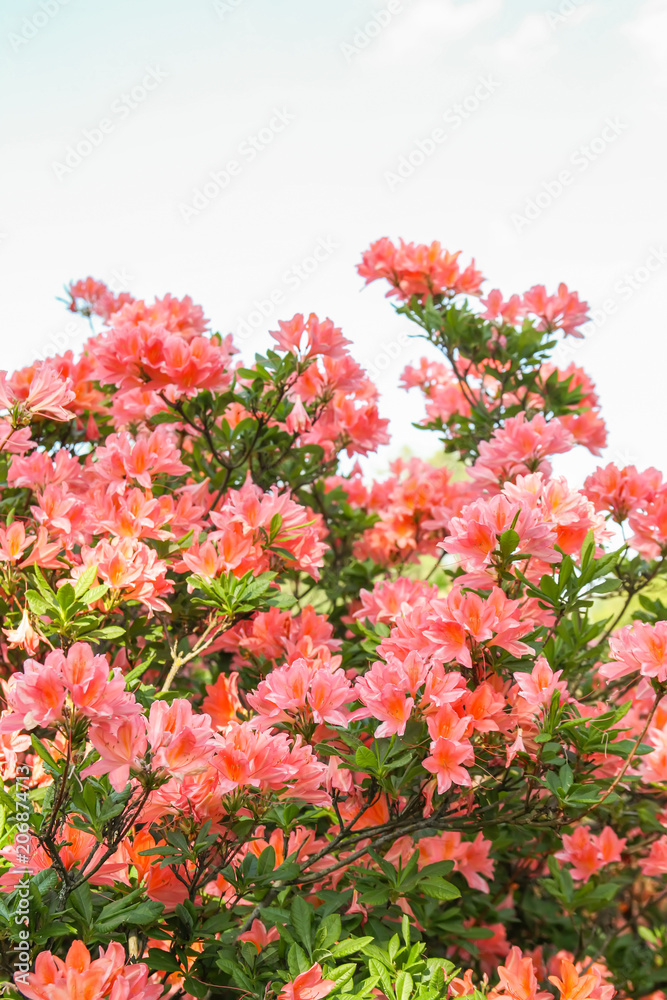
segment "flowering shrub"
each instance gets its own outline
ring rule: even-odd
[[[553,472],[553,458],[579,445],[598,456],[607,439],[594,386],[583,370],[557,368],[549,358],[560,337],[578,335],[588,307],[563,284],[551,295],[540,285],[506,299],[454,252],[381,239],[365,253],[358,272],[370,283],[381,279],[432,354],[405,369],[402,382],[425,396],[424,424],[456,459],[438,467],[416,459],[395,462],[387,479],[373,482],[348,461],[389,442],[375,389],[335,324],[312,315],[279,323],[272,349],[245,368],[230,338],[211,333],[201,307],[167,296],[151,304],[112,294],[91,277],[70,287],[70,306],[97,329],[77,359],[70,352],[0,379],[0,605],[2,628],[0,963],[7,992],[39,1000],[246,996],[258,1000],[429,1000],[449,996],[513,1000],[611,1000],[612,996],[663,999],[667,978],[667,608],[659,596],[667,555],[667,486],[656,469],[598,467],[579,491]]]

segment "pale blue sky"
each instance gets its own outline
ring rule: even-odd
[[[5,0],[0,16],[5,92],[5,179],[0,214],[3,295],[0,367],[23,365],[56,342],[75,348],[87,334],[55,300],[65,282],[88,274],[124,284],[137,296],[190,293],[222,332],[244,330],[259,301],[268,314],[242,344],[246,354],[267,345],[266,331],[295,312],[313,310],[342,324],[360,359],[376,369],[386,415],[401,413],[395,439],[429,453],[435,445],[405,425],[422,414],[420,401],[396,389],[402,367],[423,353],[419,342],[402,345],[403,320],[395,317],[376,286],[363,293],[354,266],[370,241],[382,235],[427,241],[435,238],[475,259],[493,286],[508,293],[564,280],[601,311],[586,343],[571,356],[596,378],[611,433],[609,459],[667,466],[663,403],[667,351],[662,307],[667,274],[664,167],[667,67],[667,4],[663,1],[390,0],[328,3],[300,0],[114,0]],[[417,161],[434,128],[445,137],[408,177],[396,179],[400,162]],[[222,191],[209,178],[233,160],[238,166]],[[77,162],[66,151],[92,138],[99,143]],[[570,463],[573,476],[588,466],[584,460]],[[319,244],[317,265],[303,265]]]

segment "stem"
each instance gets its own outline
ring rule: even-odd
[[[183,656],[176,653],[175,644],[172,650],[172,664],[165,680],[160,690],[160,694],[168,692],[180,668],[185,664],[197,656],[212,644],[215,639],[223,632],[227,630],[231,625],[230,621],[227,620],[209,625],[204,634],[189,653]]]

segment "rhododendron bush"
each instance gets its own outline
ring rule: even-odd
[[[89,278],[69,286],[69,308],[87,319],[93,330],[79,357],[70,352],[0,378],[0,609],[2,616],[0,959],[5,992],[38,1000],[245,996],[259,1000],[404,1000],[462,996],[499,1000],[611,1000],[612,996],[663,999],[667,976],[667,608],[659,598],[667,553],[667,486],[658,470],[595,464],[580,490],[554,471],[554,458],[578,446],[599,457],[607,437],[593,382],[579,367],[557,368],[552,355],[561,338],[580,336],[588,306],[564,285],[503,296],[455,252],[380,239],[364,253],[358,272],[368,282],[381,281],[429,355],[406,366],[401,383],[424,396],[423,426],[451,459],[396,461],[382,480],[363,474],[363,459],[390,440],[375,388],[332,320],[300,315],[279,323],[266,354],[243,362],[230,336],[219,336],[190,298],[137,301]]]

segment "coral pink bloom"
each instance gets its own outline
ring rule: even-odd
[[[61,719],[66,693],[59,667],[61,654],[48,654],[44,665],[30,659],[25,661],[22,673],[14,673],[7,682],[2,682],[6,701],[12,713],[5,715],[0,724],[0,732],[16,732],[23,728],[29,730],[34,729],[39,726],[47,727]]]
[[[238,565],[236,553],[240,541],[244,538],[258,547],[261,561],[255,558],[247,568],[262,571],[269,568],[270,561],[269,554],[261,554],[270,535],[270,545],[285,551],[280,555],[288,568],[300,568],[317,580],[326,548],[322,539],[324,529],[322,519],[293,500],[288,492],[279,493],[276,487],[265,493],[252,482],[249,476],[240,490],[229,490],[219,511],[212,511],[210,517],[218,529],[210,534],[209,539],[217,544],[219,552],[224,555],[223,546],[231,530],[236,529],[229,554],[235,562],[224,567],[236,570]]]
[[[72,703],[81,714],[92,719],[118,719],[124,716],[140,713],[140,708],[133,695],[126,691],[124,678],[120,669],[116,668],[110,677],[109,665],[105,657],[94,655],[89,643],[79,642],[72,644],[65,658],[59,651],[54,651],[46,657],[45,664],[55,664],[59,666],[63,682],[70,694]]]
[[[667,782],[667,731],[655,728],[650,734],[648,741],[655,749],[649,754],[641,758],[640,769],[643,782],[649,784],[653,782],[658,783]]]
[[[250,930],[238,935],[238,940],[253,943],[259,952],[272,942],[278,940],[280,935],[278,930],[275,926],[268,930],[260,919],[255,919],[252,923]]]
[[[0,408],[11,409],[19,402],[30,414],[62,422],[70,421],[75,414],[65,407],[75,398],[70,378],[62,378],[52,363],[44,362],[26,370],[24,378],[21,372],[15,373],[8,384],[6,380],[6,372],[0,372]]]
[[[662,683],[667,679],[667,622],[659,621],[654,625],[635,621],[631,624],[617,631],[609,640],[610,650],[615,663],[602,664],[599,671],[600,675],[609,679],[614,679],[637,670],[645,677],[655,678]]]
[[[333,670],[326,667],[316,671],[312,676],[307,697],[308,705],[312,712],[314,720],[319,723],[327,723],[344,727],[347,726],[350,714],[344,706],[354,698],[350,683],[344,671],[339,669]]]
[[[156,550],[133,538],[103,538],[93,549],[83,545],[81,552],[82,563],[72,570],[72,579],[76,580],[88,567],[95,566],[101,581],[108,584],[111,590],[122,591],[123,600],[137,600],[149,610],[149,618],[156,611],[171,611],[163,597],[174,589],[166,575],[168,568],[167,563],[158,557]]]
[[[580,301],[576,292],[570,292],[564,283],[560,283],[556,294],[548,296],[544,285],[536,285],[523,295],[522,310],[526,313],[531,313],[540,318],[536,329],[543,330],[562,329],[565,334],[578,338],[584,337],[578,328],[589,320],[588,309],[588,303]]]
[[[600,860],[602,865],[621,861],[621,855],[628,838],[619,838],[610,826],[606,826],[599,835],[592,837],[598,849]]]
[[[110,783],[116,791],[121,792],[126,788],[129,781],[131,766],[138,766],[140,759],[147,751],[146,722],[144,716],[131,716],[117,721],[102,721],[91,726],[88,735],[90,742],[100,755],[100,760],[93,763],[82,772],[82,777],[108,774]]]
[[[498,989],[498,996],[512,998],[512,1000],[551,1000],[551,994],[547,991],[539,991],[537,978],[533,961],[530,957],[523,957],[521,950],[517,947],[511,947],[505,966],[498,966],[498,974],[500,981]]]
[[[423,762],[423,767],[437,777],[438,792],[442,793],[446,791],[454,784],[471,788],[472,782],[470,774],[463,765],[471,766],[474,762],[474,752],[470,743],[463,743],[440,737],[431,745],[431,753]]]
[[[511,295],[507,301],[503,300],[501,292],[497,289],[493,289],[489,293],[486,299],[481,299],[481,304],[485,306],[486,310],[482,314],[482,318],[493,321],[499,318],[503,322],[513,325],[524,315],[520,296],[516,294]]]
[[[492,732],[499,731],[504,724],[504,710],[506,703],[505,697],[488,682],[482,682],[473,691],[467,690],[462,701],[462,709],[469,718],[472,728],[478,732]]]
[[[381,705],[378,715],[383,721],[376,731],[376,737],[386,737],[394,734],[403,735],[414,705],[414,699],[406,696],[403,692],[395,688],[390,684],[386,684],[380,694]]]
[[[371,715],[382,722],[376,731],[377,736],[403,735],[408,720],[415,704],[414,698],[408,695],[415,695],[428,674],[427,666],[416,651],[409,651],[403,663],[391,653],[386,654],[387,662],[377,661],[362,677],[358,678],[355,687],[355,693],[368,711],[357,710],[355,718],[364,718]]]
[[[271,335],[282,349],[298,354],[306,358],[312,358],[319,354],[324,354],[332,358],[341,357],[345,352],[345,347],[351,342],[342,335],[341,330],[335,327],[332,321],[328,319],[321,321],[312,312],[305,323],[302,314],[297,314],[289,322],[278,321],[279,331],[273,331]]]
[[[132,296],[126,292],[115,295],[110,291],[104,282],[89,277],[75,282],[71,282],[67,289],[71,301],[68,307],[71,312],[77,312],[85,316],[93,314],[100,316],[103,320],[108,320],[110,316],[124,305],[134,301]]]
[[[316,962],[310,969],[296,976],[294,980],[286,984],[282,991],[278,995],[278,1000],[320,1000],[331,992],[336,986],[335,981],[322,978],[322,967]]]
[[[667,874],[667,835],[663,835],[652,843],[648,856],[641,861],[641,871],[643,875],[651,877]]]
[[[422,838],[418,843],[420,857],[419,862],[420,866],[443,860],[454,860],[454,870],[460,872],[470,887],[488,893],[490,888],[485,878],[492,878],[494,870],[494,861],[488,856],[492,843],[484,838],[480,831],[473,842],[462,841],[461,834],[455,831],[449,831],[438,835]]]
[[[449,704],[445,704],[427,717],[427,724],[430,737],[434,741],[441,737],[459,742],[467,735],[472,732],[472,717],[465,715],[461,717],[453,710]]]
[[[129,486],[128,480],[134,480],[145,489],[150,489],[153,481],[157,475],[179,476],[189,471],[180,459],[180,452],[173,432],[163,425],[148,433],[143,431],[134,440],[128,432],[112,434],[107,437],[103,446],[97,448],[94,454],[96,460],[87,466],[94,476],[105,485],[108,493],[123,493]]]
[[[22,648],[32,656],[37,652],[41,641],[39,636],[31,626],[28,609],[24,608],[21,621],[16,629],[2,629],[9,643],[9,648]]]
[[[480,442],[479,456],[471,470],[472,477],[479,485],[498,490],[507,481],[514,481],[519,475],[540,472],[549,477],[553,468],[547,458],[552,455],[569,451],[574,443],[572,436],[558,418],[547,420],[541,412],[530,419],[522,412],[515,417],[508,418],[502,426],[495,430],[490,440]]]
[[[494,860],[488,856],[493,843],[484,838],[480,831],[473,842],[463,842],[456,862],[455,867],[466,880],[470,887],[485,893],[489,893],[489,886],[486,878],[493,878],[494,868]]]
[[[455,997],[466,997],[474,994],[475,988],[473,981],[473,970],[468,968],[463,976],[456,976],[451,979],[448,986],[448,996]]]
[[[562,958],[561,963],[561,978],[554,976],[549,976],[549,981],[556,985],[560,993],[560,1000],[589,1000],[598,988],[601,981],[600,973],[593,968],[587,973],[580,976],[572,962]]]
[[[553,672],[544,656],[538,656],[534,666],[530,673],[520,671],[514,672],[514,678],[517,683],[521,697],[531,708],[536,709],[549,706],[554,693],[558,691],[561,702],[566,702],[568,698],[567,682],[558,680],[564,671]]]
[[[184,699],[175,699],[169,706],[165,701],[153,702],[150,709],[147,734],[149,746],[153,754],[152,761],[154,768],[163,768],[174,776],[180,778],[205,771],[208,766],[211,754],[208,745],[212,733],[209,715],[195,715],[190,702]]]
[[[574,880],[585,882],[605,865],[621,861],[621,853],[625,846],[626,838],[619,838],[609,826],[605,827],[599,835],[592,835],[588,826],[582,825],[575,829],[572,835],[563,834],[563,849],[554,855],[559,860],[570,862],[573,866],[570,873]]]
[[[410,611],[417,605],[437,596],[438,587],[421,580],[414,580],[404,577],[400,577],[395,580],[382,580],[375,584],[372,592],[362,589],[359,595],[363,606],[354,613],[353,617],[362,621],[368,619],[373,625],[377,622],[393,622],[398,616]]]
[[[502,493],[492,497],[480,499],[463,508],[459,517],[452,517],[449,526],[449,535],[440,547],[448,552],[462,557],[464,567],[469,570],[484,569],[492,563],[498,548],[500,535],[511,527],[518,534],[519,540],[515,550],[518,555],[533,556],[547,562],[556,562],[560,558],[554,549],[556,534],[540,509],[532,509],[524,503],[513,501]]]
[[[290,663],[271,671],[259,685],[254,693],[248,695],[248,703],[259,713],[261,725],[282,721],[290,721],[301,716],[311,716],[315,722],[343,726],[347,726],[350,714],[344,705],[354,700],[354,693],[345,673],[330,663],[321,663],[318,659],[311,663],[300,657]]]
[[[114,1000],[156,1000],[162,994],[162,985],[148,982],[149,971],[144,962],[125,966],[125,951],[119,943],[113,941],[105,950],[101,947],[99,959],[91,960],[90,954],[82,941],[77,940],[71,945],[64,962],[50,952],[39,952],[35,962],[35,972],[28,974],[28,985],[17,984],[22,993],[31,1000],[99,1000],[110,997]]]
[[[454,295],[458,293],[477,295],[484,280],[480,272],[475,269],[474,260],[462,271],[457,261],[461,252],[449,253],[435,240],[431,245],[407,243],[401,239],[397,247],[387,237],[374,242],[362,256],[362,262],[357,269],[360,276],[365,278],[367,284],[380,279],[387,279],[391,286],[387,296],[396,295],[403,300],[408,300],[414,295],[425,301],[428,295]]]
[[[563,849],[554,855],[559,860],[570,862],[573,866],[570,873],[574,880],[585,882],[600,869],[600,861],[598,849],[591,836],[589,827],[583,825],[576,828],[572,835],[563,834]]]
[[[238,673],[233,672],[228,676],[221,673],[214,684],[206,686],[206,696],[202,701],[202,710],[209,715],[214,726],[219,729],[223,728],[231,721],[237,719],[237,713],[243,708],[237,691]]]
[[[25,550],[34,540],[34,536],[27,536],[23,522],[15,520],[8,528],[0,528],[0,561],[4,562],[17,563],[22,557]]]

